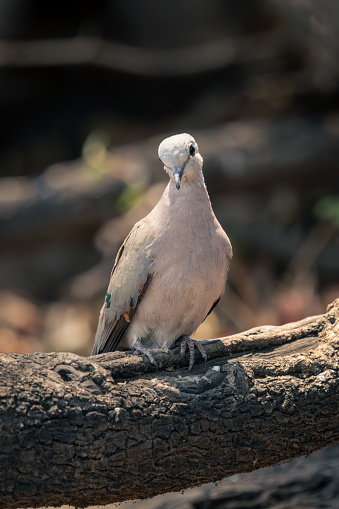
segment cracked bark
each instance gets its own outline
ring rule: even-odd
[[[230,475],[276,464],[339,442],[339,359],[339,298],[328,307],[327,313],[280,327],[260,327],[231,337],[203,342],[209,359],[207,364],[197,363],[190,374],[186,369],[187,361],[160,353],[155,358],[162,368],[156,373],[147,358],[119,352],[84,358],[68,353],[33,354],[29,355],[1,354],[0,360],[0,507],[8,508],[71,505],[79,506],[98,505],[130,499],[143,498],[219,480]]]

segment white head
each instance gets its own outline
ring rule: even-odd
[[[180,189],[181,181],[185,181],[189,182],[196,179],[202,178],[202,168],[203,160],[199,152],[198,146],[194,138],[190,134],[184,133],[169,137],[162,141],[159,146],[158,153],[160,160],[164,163],[164,168],[172,180],[174,180],[177,189]]]

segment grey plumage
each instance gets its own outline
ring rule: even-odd
[[[203,161],[194,138],[186,133],[165,139],[159,146],[159,155],[170,180],[159,202],[149,214],[135,225],[118,252],[112,272],[104,304],[101,311],[92,354],[115,350],[120,343],[146,354],[154,362],[150,349],[169,349],[176,340],[180,339],[190,346],[190,368],[194,363],[193,341],[186,337],[191,335],[207,316],[224,291],[229,263],[232,256],[232,248],[227,236],[214,215],[204,181],[202,170]]]

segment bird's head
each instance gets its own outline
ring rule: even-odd
[[[196,179],[201,178],[202,173],[201,172],[203,160],[199,152],[198,146],[195,140],[191,135],[185,133],[172,136],[162,141],[159,146],[158,153],[160,160],[164,163],[164,168],[172,180],[174,180],[177,189],[180,189],[181,182],[185,181],[189,182]]]

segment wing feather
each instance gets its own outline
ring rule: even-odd
[[[118,345],[132,318],[136,308],[142,297],[151,279],[150,268],[151,270],[152,259],[148,254],[147,248],[152,240],[152,233],[146,221],[142,220],[135,225],[118,251],[112,271],[104,303],[100,313],[98,326],[92,351],[92,355],[115,350]]]

